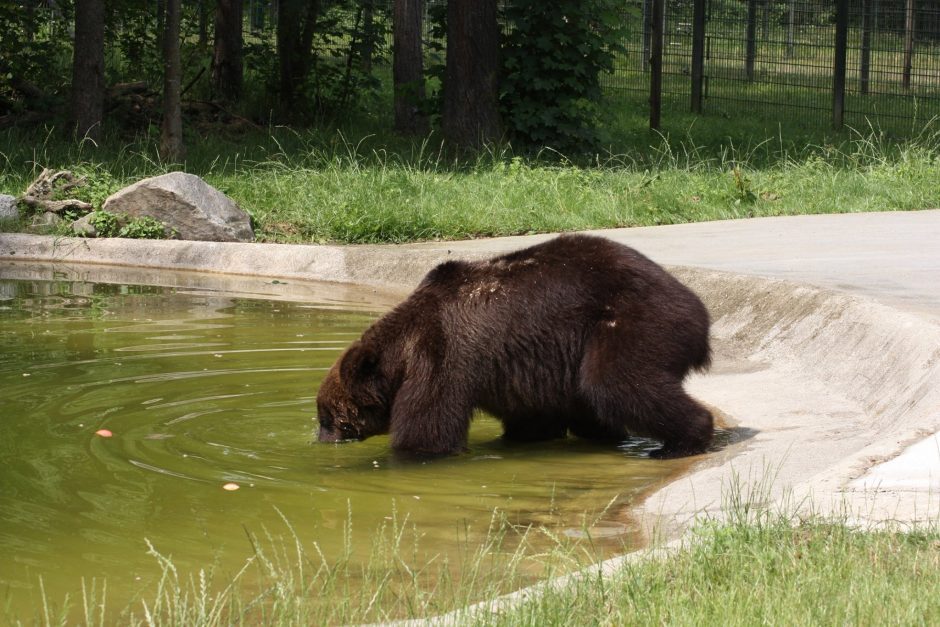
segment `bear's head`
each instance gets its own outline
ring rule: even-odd
[[[360,440],[389,431],[391,406],[388,392],[389,384],[380,367],[380,354],[372,347],[365,344],[360,340],[353,343],[328,372],[318,392],[317,399],[319,429],[318,440],[322,442],[338,442],[350,440]]]

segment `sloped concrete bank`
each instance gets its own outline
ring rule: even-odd
[[[879,464],[898,455],[911,444],[940,430],[940,323],[861,297],[786,281],[699,270],[679,270],[675,273],[704,297],[714,318],[713,335],[717,352],[716,366],[711,374],[691,380],[691,390],[726,413],[736,422],[743,441],[712,457],[715,465],[696,470],[651,496],[641,508],[647,513],[660,515],[678,525],[705,511],[714,513],[721,508],[722,490],[732,484],[761,485],[761,498],[779,502],[786,497],[794,508],[843,515],[864,523],[907,523],[940,522],[940,493],[928,467],[918,468],[923,477],[906,485],[861,481]]]

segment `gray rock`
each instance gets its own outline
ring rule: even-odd
[[[179,239],[215,241],[250,241],[254,238],[248,214],[230,198],[206,183],[197,176],[181,172],[175,172],[142,180],[110,196],[103,205],[103,210],[115,214],[125,214],[132,217],[149,216],[163,223],[178,234]]]
[[[4,194],[0,194],[0,222],[17,220],[19,217],[16,198],[12,196]]]
[[[64,219],[52,211],[47,211],[34,217],[31,223],[31,227],[35,228],[38,227],[45,227],[56,226]]]
[[[73,233],[79,236],[86,237],[97,237],[97,230],[92,222],[92,218],[96,215],[94,211],[74,221],[71,226]]]

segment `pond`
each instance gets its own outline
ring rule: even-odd
[[[685,467],[683,462],[650,461],[644,451],[657,445],[640,441],[615,447],[568,440],[528,445],[504,445],[497,421],[481,414],[473,421],[468,454],[420,463],[394,459],[386,436],[340,445],[315,443],[315,396],[320,380],[341,351],[379,315],[381,308],[325,297],[305,302],[263,299],[200,288],[170,288],[83,282],[1,279],[0,284],[0,596],[14,615],[33,616],[42,603],[41,582],[47,599],[80,598],[82,579],[107,578],[109,606],[120,610],[153,584],[160,571],[146,540],[185,573],[212,566],[233,573],[253,551],[247,534],[283,533],[288,522],[302,543],[315,544],[328,558],[348,543],[355,559],[367,559],[373,533],[393,514],[418,529],[422,548],[444,555],[462,538],[482,537],[497,508],[513,523],[543,525],[573,537],[584,535],[585,520],[593,527],[594,542],[611,553],[638,542],[626,510],[631,500]]]

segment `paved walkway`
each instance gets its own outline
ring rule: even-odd
[[[869,213],[778,217],[598,231],[602,235],[632,246],[662,264],[702,267],[731,272],[793,280],[870,296],[887,303],[940,316],[940,209],[916,212]],[[518,247],[528,241],[543,241],[547,236],[527,236],[446,243],[431,243],[406,246],[417,250],[448,249],[456,251],[501,251]]]

